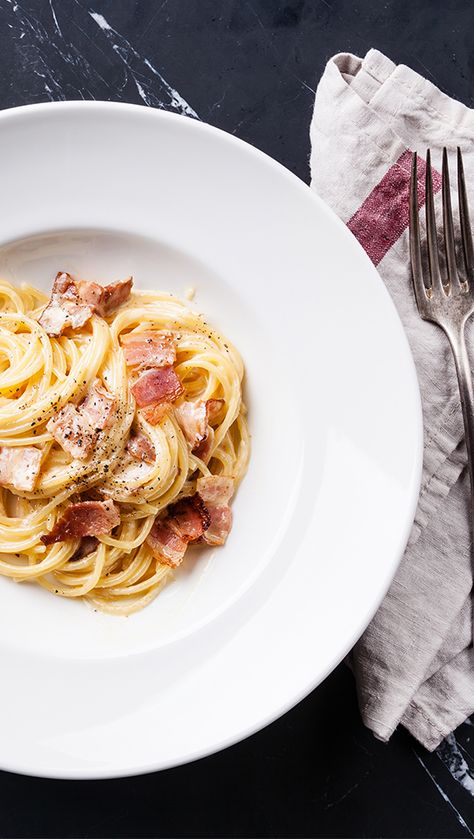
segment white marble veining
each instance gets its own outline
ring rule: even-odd
[[[461,748],[454,734],[450,734],[437,749],[437,754],[452,776],[470,795],[474,797],[474,771],[469,765],[461,750]]]
[[[44,97],[51,101],[64,100],[72,98],[96,99],[118,99],[129,81],[133,84],[142,102],[148,106],[162,108],[184,115],[199,119],[197,112],[187,101],[164,77],[158,68],[147,56],[143,55],[98,12],[75,0],[77,14],[63,23],[61,17],[61,5],[59,0],[49,0],[44,5],[50,15],[50,21],[31,12],[27,6],[13,0],[3,0],[4,11],[8,12],[7,22],[19,64],[40,80]],[[91,59],[77,46],[66,24],[71,25],[92,47],[96,47],[108,60],[120,68],[119,78],[111,83]],[[98,27],[97,32],[90,32],[91,21]],[[31,94],[25,90],[26,101],[31,101]]]
[[[474,834],[455,805],[442,786],[438,782],[421,757],[415,750],[414,752],[415,756],[432,781],[443,799],[453,812],[459,823],[470,837],[474,837]]]
[[[115,30],[111,26],[102,14],[90,10],[89,15],[104,33],[111,44],[114,50],[127,69],[134,81],[140,96],[146,105],[154,107],[164,107],[165,105],[186,115],[199,119],[198,114],[189,104],[164,78],[148,58],[141,55],[130,43],[127,39]],[[154,84],[157,79],[171,100],[166,104],[155,91]],[[152,77],[150,81],[150,72]]]

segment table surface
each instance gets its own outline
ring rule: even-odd
[[[259,147],[309,183],[309,127],[316,86],[328,57],[347,50],[362,56],[372,46],[427,76],[449,94],[472,106],[474,69],[472,34],[474,11],[471,0],[411,0],[215,0],[95,0],[94,4],[81,0],[0,0],[0,108],[58,99],[109,99],[169,108],[176,92],[198,117]],[[190,765],[138,778],[96,782],[50,781],[0,773],[0,837],[201,836],[453,837],[474,836],[474,749],[471,739],[474,723],[466,722],[437,753],[429,755],[402,731],[387,746],[377,741],[360,723],[352,675],[342,664],[325,682],[292,711],[260,733],[223,752]]]

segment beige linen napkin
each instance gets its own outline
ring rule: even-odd
[[[441,147],[448,146],[454,175],[456,146],[462,147],[471,202],[471,214],[474,222],[474,111],[453,100],[406,66],[397,65],[380,53],[371,49],[364,59],[342,53],[329,61],[319,84],[311,128],[312,186],[348,225],[378,269],[394,301],[404,325],[416,363],[423,403],[425,432],[422,487],[414,525],[405,554],[392,585],[380,609],[351,654],[363,720],[379,739],[387,740],[400,722],[430,751],[474,710],[474,658],[472,644],[471,598],[472,577],[470,524],[471,506],[461,412],[452,355],[444,334],[435,326],[421,320],[415,307],[409,266],[407,197],[412,151],[417,150],[423,159],[430,146],[434,166],[441,167]],[[423,161],[419,171],[421,200],[423,200]],[[436,190],[440,188],[439,173],[434,180]],[[440,193],[436,199],[439,212]]]

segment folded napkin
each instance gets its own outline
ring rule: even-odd
[[[408,225],[408,190],[412,151],[416,150],[424,160],[427,147],[432,149],[432,163],[440,169],[443,144],[450,149],[454,184],[456,146],[462,148],[474,222],[474,111],[453,100],[408,67],[397,65],[380,53],[371,49],[364,59],[341,53],[329,61],[318,87],[311,129],[312,188],[336,211],[363,246],[389,290],[404,325],[415,360],[422,396],[425,428],[424,459],[421,494],[408,546],[391,588],[373,620],[351,654],[363,720],[376,736],[387,741],[400,722],[429,750],[435,749],[442,739],[474,712],[474,656],[472,644],[470,495],[460,404],[452,354],[442,330],[420,319],[414,301],[409,264]],[[436,211],[440,211],[440,172],[435,175]],[[423,186],[424,164],[421,160],[419,193],[424,201]]]

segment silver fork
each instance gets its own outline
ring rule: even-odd
[[[472,514],[471,525],[474,534],[474,396],[471,372],[465,338],[465,324],[474,311],[474,254],[461,149],[457,149],[457,161],[458,197],[462,247],[464,259],[465,280],[460,277],[456,264],[455,243],[451,201],[447,149],[443,148],[442,175],[442,196],[444,247],[446,259],[446,280],[442,279],[440,272],[433,193],[430,151],[427,151],[425,185],[426,230],[429,272],[428,283],[423,277],[417,194],[417,154],[413,155],[411,176],[409,210],[409,234],[411,265],[416,301],[421,317],[436,324],[443,329],[449,340],[454,358],[461,400],[470,477]]]

